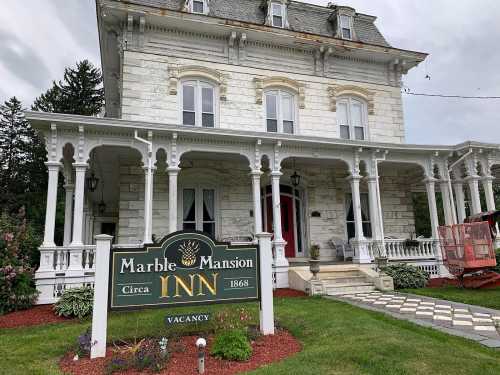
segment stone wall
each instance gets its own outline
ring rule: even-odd
[[[353,85],[374,92],[374,114],[368,116],[368,136],[371,141],[402,143],[405,137],[401,94],[400,89],[389,81],[385,66],[374,63],[341,60],[343,64],[332,62],[325,78],[314,74],[314,58],[306,52],[289,48],[274,48],[268,45],[248,45],[245,60],[239,64],[228,64],[227,40],[214,38],[205,38],[191,34],[174,33],[169,31],[159,32],[149,31],[149,41],[142,50],[126,50],[123,55],[122,92],[122,118],[130,120],[140,120],[173,124],[180,124],[180,95],[171,95],[169,91],[169,68],[175,65],[180,67],[191,65],[204,66],[214,69],[227,76],[227,100],[218,102],[218,126],[223,128],[252,131],[265,131],[264,106],[256,103],[256,92],[254,78],[275,76],[284,77],[297,81],[305,87],[305,108],[297,109],[296,134],[337,138],[339,133],[336,121],[336,112],[332,112],[328,88],[332,85]],[[187,50],[184,45],[191,45],[193,49]],[[198,51],[195,57],[192,51]]]

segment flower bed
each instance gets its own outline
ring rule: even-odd
[[[32,326],[68,321],[69,319],[57,316],[54,312],[53,305],[39,305],[26,310],[18,311],[6,314],[0,316],[0,329],[5,328],[12,328]]]
[[[248,361],[242,362],[229,361],[216,358],[209,355],[213,343],[214,337],[210,335],[207,340],[207,344],[205,367],[207,375],[231,375],[256,369],[264,365],[282,360],[300,351],[302,346],[291,334],[284,330],[278,330],[274,336],[261,336],[251,343],[253,351],[252,355]],[[179,339],[175,344],[176,349],[172,353],[165,368],[158,374],[169,375],[186,375],[197,374],[197,349],[195,345],[197,337],[193,336],[187,336]],[[60,368],[65,373],[77,375],[84,374],[105,374],[106,367],[116,347],[108,347],[106,358],[91,360],[87,358],[83,358],[77,361],[73,360],[75,353],[71,351],[60,360]],[[142,374],[135,370],[127,370],[118,374]]]

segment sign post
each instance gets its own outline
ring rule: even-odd
[[[107,316],[108,310],[117,311],[224,303],[260,301],[260,330],[265,335],[274,334],[274,327],[271,234],[263,233],[257,235],[259,246],[253,244],[233,246],[226,243],[220,243],[200,232],[190,231],[180,231],[165,237],[160,243],[132,249],[118,248],[111,249],[112,236],[102,235],[96,236],[96,264],[92,329],[92,339],[91,358],[105,357],[106,350]],[[168,323],[183,323],[209,320],[209,314],[184,314],[169,317]]]
[[[93,314],[92,318],[91,359],[105,357],[106,351],[107,319],[108,311],[107,305],[108,295],[109,266],[110,252],[112,236],[102,234],[96,236],[95,268],[94,291]]]

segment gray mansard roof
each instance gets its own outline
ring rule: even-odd
[[[304,3],[292,1],[288,8],[288,18],[291,30],[324,36],[335,37],[335,32],[334,27],[329,19],[335,9]],[[264,10],[261,6],[263,0],[211,0],[209,16],[222,18],[257,24],[264,24],[266,15]],[[374,23],[376,17],[356,13],[354,20],[354,30],[357,38],[360,42],[390,47]],[[184,5],[184,0],[120,0],[122,2],[180,11]]]

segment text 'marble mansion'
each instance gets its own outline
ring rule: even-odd
[[[500,163],[499,146],[472,142],[449,146],[406,145],[401,90],[402,77],[427,58],[426,54],[392,47],[376,27],[376,17],[356,12],[352,7],[330,4],[326,7],[287,0],[96,0],[97,16],[106,101],[105,116],[99,118],[28,111],[27,116],[32,125],[43,132],[47,144],[49,182],[44,244],[40,247],[41,265],[36,274],[41,303],[53,302],[67,286],[93,283],[94,236],[101,233],[114,235],[114,246],[142,246],[177,230],[190,229],[206,232],[219,241],[246,243],[254,241],[256,232],[272,232],[276,287],[288,287],[308,257],[310,244],[319,244],[323,262],[340,262],[351,267],[370,267],[376,254],[387,253],[389,260],[413,263],[435,275],[444,273],[437,238],[438,216],[447,224],[460,222],[469,214],[495,209],[492,166]],[[54,243],[58,180],[63,177],[65,192],[64,242]],[[431,226],[428,233],[416,233],[414,200],[418,194],[426,195]],[[404,240],[418,237],[419,246],[407,247]],[[441,194],[442,206],[436,204],[436,196]]]

